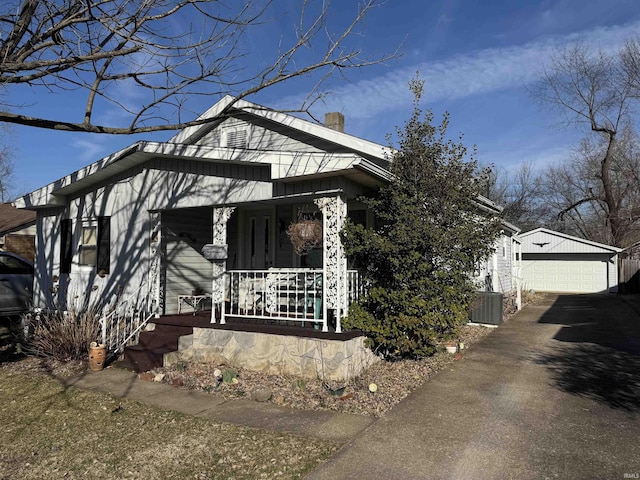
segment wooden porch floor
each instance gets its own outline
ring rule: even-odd
[[[152,319],[150,323],[179,326],[227,330],[263,333],[312,338],[346,341],[364,335],[359,330],[344,331],[338,334],[332,331],[326,332],[314,329],[314,322],[306,322],[303,326],[300,321],[286,323],[286,320],[272,320],[228,317],[225,324],[211,323],[211,310],[196,311],[195,315],[191,312],[178,314],[164,315],[157,319]],[[219,322],[219,318],[215,321]]]

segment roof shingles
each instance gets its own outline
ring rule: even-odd
[[[0,203],[0,235],[28,226],[36,221],[36,212],[28,210],[18,209],[14,207],[9,203]]]

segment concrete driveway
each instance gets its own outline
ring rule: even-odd
[[[412,394],[384,417],[374,423],[307,478],[313,479],[422,479],[439,478],[462,479],[611,479],[640,478],[640,316],[623,299],[615,295],[548,295],[542,303],[526,308],[468,352],[463,360],[455,363]]]

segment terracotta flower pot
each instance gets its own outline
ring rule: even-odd
[[[99,371],[103,369],[105,365],[106,355],[106,346],[103,344],[99,344],[96,342],[91,342],[89,349],[89,367],[91,371]]]

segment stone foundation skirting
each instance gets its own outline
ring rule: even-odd
[[[181,361],[208,362],[224,363],[270,374],[287,374],[307,378],[319,378],[329,381],[344,381],[356,377],[364,370],[380,359],[364,346],[364,337],[358,337],[348,340],[331,340],[262,333],[212,329],[194,328],[194,333],[180,338],[178,351],[165,355],[164,362],[166,367]]]

